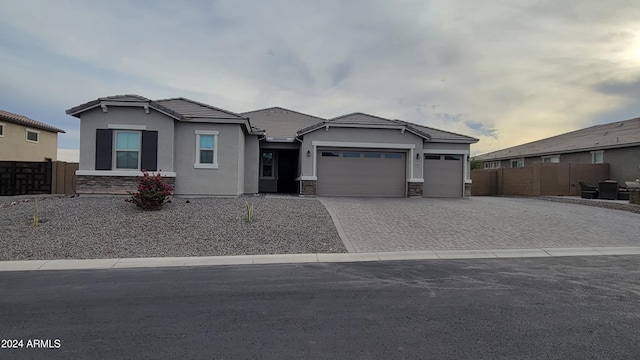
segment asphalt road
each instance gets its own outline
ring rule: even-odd
[[[0,273],[0,338],[23,340],[23,347],[15,349],[0,349],[0,359],[403,359],[565,359],[640,359],[640,256],[616,257],[592,257],[348,263],[83,271],[13,272]],[[41,340],[46,349],[33,349],[34,339]]]

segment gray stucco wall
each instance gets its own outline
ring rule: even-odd
[[[173,165],[174,161],[174,119],[152,109],[147,115],[142,107],[123,107],[109,106],[107,113],[103,112],[101,108],[96,108],[81,114],[80,127],[80,147],[79,170],[95,170],[95,151],[96,129],[107,129],[109,124],[146,125],[146,130],[158,131],[158,168],[166,172],[170,172],[174,171]]]
[[[435,142],[437,143],[429,142],[424,142],[423,147],[426,150],[434,150],[432,149],[439,150],[437,149],[446,150],[466,151],[468,152],[470,148],[470,144],[462,143],[447,143]]]
[[[259,144],[258,137],[253,135],[249,135],[245,138],[244,155],[245,162],[244,165],[244,193],[253,194],[258,193],[258,182],[259,160]]]
[[[218,124],[177,122],[175,132],[175,155],[176,159],[175,170],[177,174],[175,188],[175,195],[239,195],[244,192],[239,185],[244,180],[244,144],[239,141],[244,135],[240,125],[230,124]],[[218,169],[204,169],[194,168],[195,158],[196,130],[219,131],[218,140]]]
[[[414,151],[422,152],[423,144],[423,139],[407,131],[403,133],[397,129],[378,129],[330,127],[328,131],[323,128],[305,135],[302,143],[300,147],[301,171],[301,175],[310,177],[313,173],[313,160],[314,156],[310,157],[305,156],[307,151],[314,153],[312,142],[317,141],[350,142],[392,144],[414,144]],[[422,169],[422,161],[410,161],[414,169],[414,177],[420,176]],[[410,170],[407,166],[407,179],[410,175]],[[406,155],[409,156],[409,150]]]

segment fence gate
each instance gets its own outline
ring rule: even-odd
[[[50,194],[52,190],[52,162],[28,162],[6,161],[0,161],[0,196],[24,195],[35,194]]]

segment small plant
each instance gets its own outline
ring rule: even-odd
[[[38,202],[37,199],[34,203],[34,209],[33,222],[33,226],[39,226],[40,223],[38,215]]]
[[[131,198],[125,200],[145,210],[159,210],[167,200],[167,197],[172,195],[173,188],[165,182],[159,171],[155,176],[149,175],[148,171],[143,170],[143,176],[138,178],[138,183],[137,192],[128,192],[131,196]]]
[[[249,203],[245,201],[246,215],[246,221],[247,223],[251,223],[253,220],[254,207],[253,204],[249,204]]]

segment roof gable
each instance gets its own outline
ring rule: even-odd
[[[477,156],[475,158],[479,160],[494,160],[507,159],[519,157],[540,156],[565,153],[634,146],[640,146],[640,118],[633,119],[593,126],[512,147]]]
[[[61,129],[52,126],[32,119],[22,115],[17,114],[2,110],[0,110],[0,121],[4,121],[13,123],[27,126],[39,129],[59,133],[65,133],[65,131]]]
[[[301,128],[307,127],[326,120],[321,118],[281,107],[271,107],[242,113],[242,115],[249,117],[251,124],[266,131],[267,139],[276,140],[280,139],[288,141],[296,136],[296,131]]]

